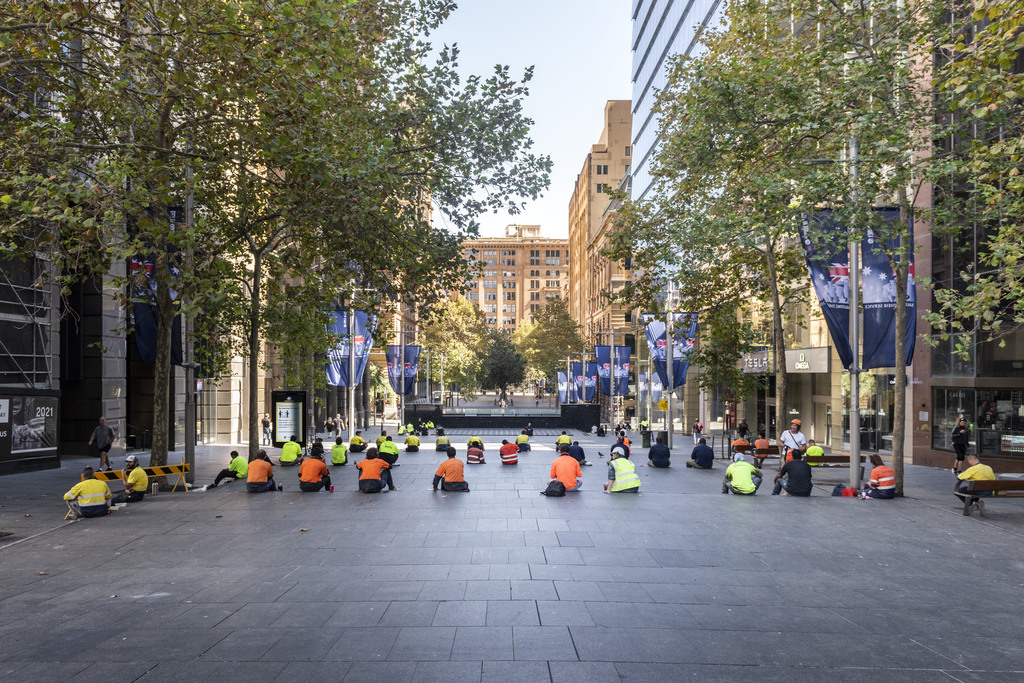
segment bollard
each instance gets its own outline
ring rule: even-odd
[[[160,487],[159,483],[153,483],[151,486],[151,495],[155,496],[158,495],[159,487]]]

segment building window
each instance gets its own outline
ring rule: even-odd
[[[502,265],[505,266],[515,266],[515,259],[513,258],[507,258],[502,260]]]
[[[503,294],[503,300],[508,301],[513,301],[517,298],[515,292],[506,292],[504,293]]]
[[[484,296],[484,300],[489,301],[496,301],[497,299],[497,293],[495,292],[486,292]]]
[[[549,300],[553,299],[557,300],[561,298],[559,292],[549,292],[545,293],[545,298]]]
[[[497,317],[488,317],[490,316],[486,317],[486,324],[491,325],[496,325],[497,323]]]
[[[596,192],[599,193],[603,193],[604,191],[604,186],[601,182],[596,185]]]
[[[507,304],[503,305],[503,312],[506,313],[515,313],[516,311],[516,305],[514,304]]]
[[[542,307],[538,304],[531,304],[530,308],[531,312],[536,312],[540,310],[541,308]]]
[[[547,280],[545,286],[548,288],[557,288],[560,286],[558,280]]]
[[[529,265],[533,266],[536,265],[540,265],[540,250],[530,250],[530,261]]]
[[[516,289],[516,282],[513,280],[504,280],[502,284],[503,289]]]
[[[477,301],[479,296],[477,292],[470,292],[465,295],[466,300],[471,301]]]
[[[497,287],[497,280],[483,280],[483,287],[486,289],[494,288],[495,290]]]
[[[533,289],[537,289],[541,286],[539,280],[531,280],[530,283],[530,288]]]
[[[631,146],[627,146],[629,145],[625,146],[625,156],[631,156]]]
[[[515,318],[509,317],[504,317],[503,320],[503,325],[507,325],[506,326],[515,324]]]
[[[493,277],[497,276],[498,271],[489,269],[484,271],[484,273],[483,273],[485,277]]]

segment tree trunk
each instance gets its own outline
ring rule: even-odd
[[[786,410],[786,404],[788,397],[788,373],[785,360],[785,343],[782,319],[782,304],[780,297],[774,250],[773,245],[769,243],[765,251],[768,270],[768,278],[771,289],[771,298],[773,321],[773,341],[776,369],[776,430],[775,437],[781,446],[781,435],[788,427],[785,421],[787,415]],[[766,433],[770,434],[770,425],[766,425]]]
[[[909,207],[905,190],[901,189],[899,193],[901,238],[898,253],[901,261],[894,264],[894,272],[896,289],[895,316],[895,381],[892,465],[895,473],[896,496],[902,496],[904,488],[904,452],[906,404],[906,363],[907,295],[910,254],[913,247],[913,233],[906,230],[909,219]]]
[[[170,273],[166,245],[157,245],[157,256],[153,269],[153,280],[156,285],[157,330],[156,359],[154,367],[153,436],[150,460],[150,466],[167,465],[169,437],[171,389],[170,376],[174,305],[171,298]]]
[[[251,292],[249,316],[249,352],[248,365],[249,381],[248,404],[249,409],[248,432],[248,448],[250,461],[254,459],[261,442],[259,430],[260,426],[260,416],[258,412],[258,374],[260,349],[259,326],[261,302],[262,253],[254,252],[253,277]]]

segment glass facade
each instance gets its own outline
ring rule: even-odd
[[[633,58],[632,67],[633,141],[632,196],[637,199],[643,199],[651,186],[650,165],[658,140],[658,123],[652,111],[657,91],[664,88],[666,81],[665,71],[673,54],[698,54],[697,36],[705,27],[717,25],[720,19],[721,0],[632,0],[632,42]]]
[[[1024,412],[1022,405],[1024,390],[941,388],[932,388],[932,401],[933,411],[931,443],[933,449],[953,452],[950,436],[953,425],[962,416],[966,418],[970,429],[970,451],[981,455],[1024,456]]]

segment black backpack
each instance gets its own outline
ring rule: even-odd
[[[544,495],[554,497],[560,497],[565,496],[566,490],[564,485],[556,479],[552,479],[549,483],[546,489],[540,493]]]

